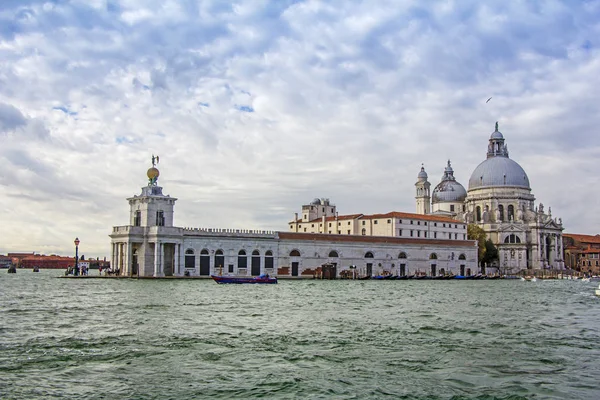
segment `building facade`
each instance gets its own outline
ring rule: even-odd
[[[505,272],[516,272],[523,269],[564,269],[562,241],[562,220],[552,216],[551,209],[545,210],[542,203],[536,206],[527,175],[521,166],[510,158],[503,134],[498,130],[498,123],[490,137],[486,159],[477,166],[471,175],[467,190],[456,180],[449,160],[441,182],[435,188],[431,197],[431,215],[444,215],[467,224],[475,224],[482,228],[498,249],[499,255],[498,265],[493,266]],[[417,177],[417,212],[427,213],[428,206],[423,204],[429,200],[428,193],[429,183],[423,167]]]
[[[174,206],[177,199],[164,194],[158,183],[159,170],[154,165],[148,171],[148,183],[139,194],[129,198],[129,221],[127,225],[113,227],[111,238],[112,249],[111,266],[124,276],[156,277],[171,276],[207,276],[214,274],[248,275],[253,276],[265,273],[282,277],[314,276],[324,264],[332,267],[336,276],[357,273],[363,275],[391,274],[398,275],[422,274],[437,275],[448,273],[467,275],[477,274],[477,242],[466,240],[466,223],[446,217],[393,212],[385,214],[368,215],[358,214],[339,217],[335,207],[326,198],[302,207],[303,216],[288,224],[291,232],[264,231],[241,229],[207,229],[178,227],[174,225]]]
[[[565,264],[568,268],[592,275],[600,275],[600,235],[566,234],[563,235],[563,243]]]

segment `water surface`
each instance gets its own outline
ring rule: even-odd
[[[234,398],[313,399],[328,398],[351,399],[376,398],[432,399],[600,399],[600,299],[593,295],[598,284],[575,281],[282,281],[277,285],[219,285],[207,280],[57,279],[61,271],[44,270],[39,273],[21,270],[11,275],[0,269],[0,399],[67,398],[141,399]]]

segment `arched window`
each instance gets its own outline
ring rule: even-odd
[[[300,252],[297,250],[292,250],[290,253],[290,257],[300,257]]]
[[[200,253],[200,275],[205,275],[205,276],[210,274],[210,259],[209,252],[207,249],[203,249]]]
[[[514,219],[514,207],[513,205],[509,205],[508,208],[508,214],[507,216],[509,221],[513,221]]]
[[[458,258],[460,260],[466,260],[466,258],[465,254],[460,254]]]
[[[274,266],[274,260],[272,251],[269,250],[265,252],[265,268],[273,268]]]
[[[406,253],[405,252],[401,252],[398,257],[398,258],[402,259],[406,259],[407,257]]]
[[[261,265],[260,258],[260,253],[257,249],[252,252],[251,261],[251,275],[255,276],[260,274],[261,273],[260,269]]]
[[[195,259],[194,250],[192,249],[187,249],[185,252],[185,268],[195,268]]]
[[[521,243],[520,237],[514,234],[511,234],[505,238],[504,243],[508,244],[509,243]]]
[[[328,256],[331,257],[339,257],[338,253],[334,250],[333,250],[331,251],[330,251]]]
[[[244,250],[240,250],[238,254],[238,269],[241,268],[247,268],[247,258],[246,253]]]
[[[364,228],[363,227],[361,233],[363,236],[366,235],[366,229]]]
[[[432,260],[437,260],[438,258],[436,254],[435,253],[431,253],[429,259]]]
[[[374,256],[372,252],[367,252],[364,257],[367,258],[374,258]]]
[[[476,208],[476,218],[477,222],[480,221],[481,221],[481,208],[482,207],[478,206]]]
[[[498,208],[499,213],[499,217],[500,221],[504,221],[504,207],[503,205],[499,205]]]
[[[224,263],[224,255],[223,250],[219,249],[220,250],[216,250],[214,258],[214,267],[217,271],[221,272],[225,266]]]

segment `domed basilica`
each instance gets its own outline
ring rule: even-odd
[[[510,158],[503,134],[499,130],[496,122],[496,129],[490,136],[486,159],[477,166],[470,177],[467,191],[456,179],[449,160],[441,180],[431,193],[427,174],[423,166],[417,177],[416,188],[416,201],[417,213],[447,216],[466,223],[479,225],[500,251],[497,268],[504,272],[517,271],[526,268],[530,269],[547,268],[561,269],[565,267],[562,257],[562,219],[552,217],[551,208],[546,211],[542,203],[536,206],[527,174],[519,164]]]

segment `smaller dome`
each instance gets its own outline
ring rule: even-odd
[[[309,204],[314,205],[319,205],[321,204],[321,200],[318,198],[316,198]]]
[[[418,179],[424,181],[428,179],[428,176],[424,169],[424,168],[422,165],[420,172],[418,174]]]
[[[152,167],[148,169],[147,174],[148,178],[151,179],[151,180],[159,177],[159,171],[157,168],[153,167]]]
[[[467,193],[465,189],[461,184],[454,180],[444,180],[437,185],[433,191],[432,195],[432,199],[434,203],[443,202],[462,202],[466,199]]]
[[[504,139],[504,138],[501,132],[497,131],[494,131],[491,136],[490,139]]]

